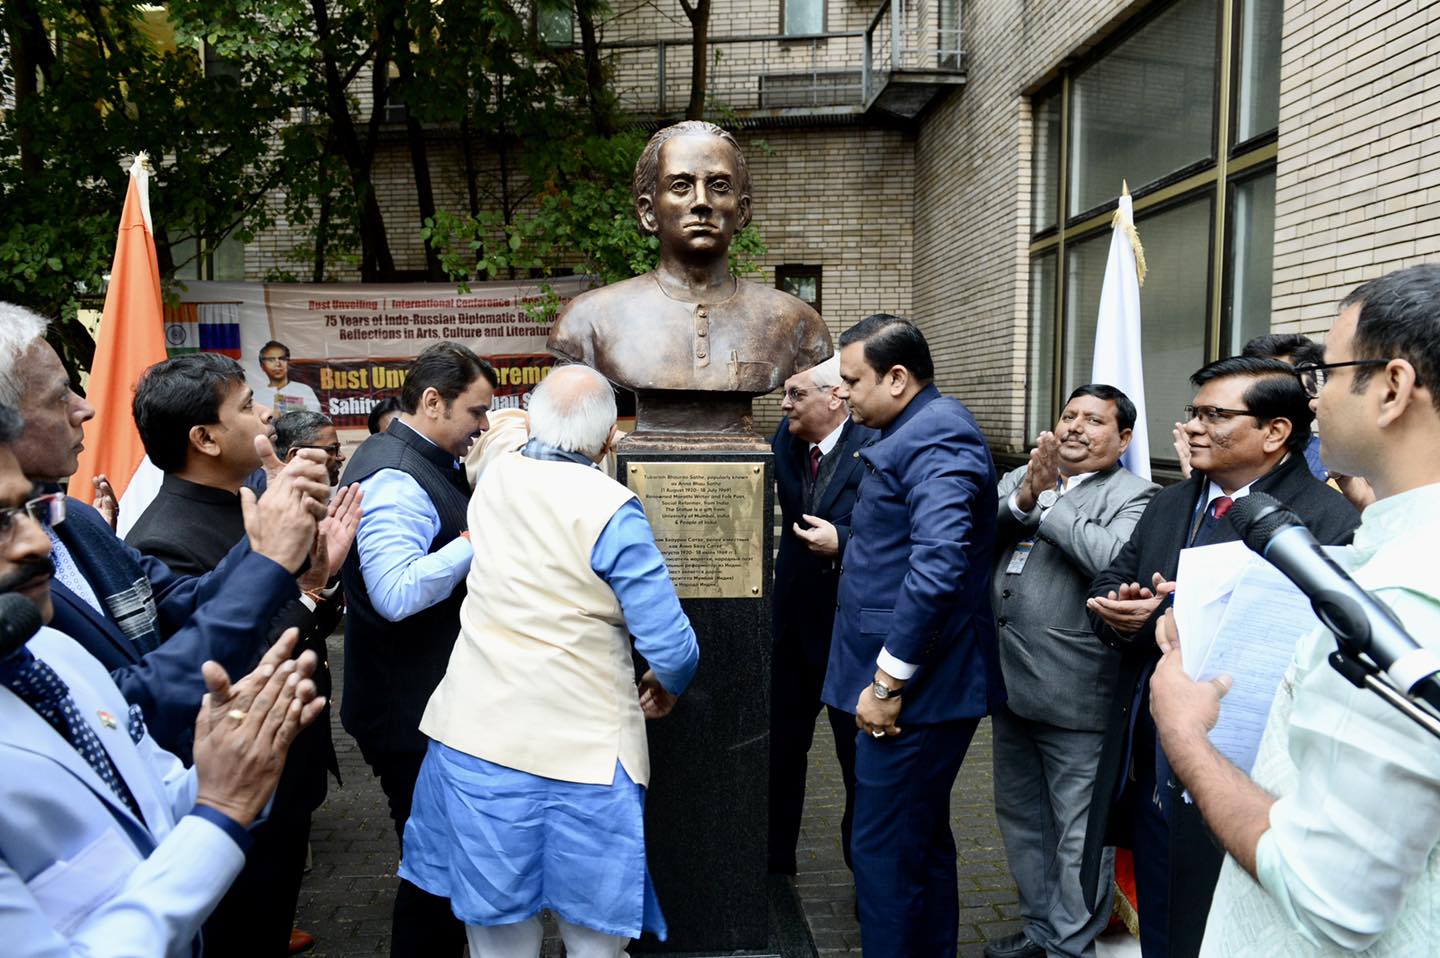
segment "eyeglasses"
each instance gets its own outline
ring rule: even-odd
[[[268,356],[263,356],[260,360],[262,364],[271,364],[284,362],[287,363],[290,361],[290,357],[287,353],[286,355]]]
[[[793,387],[785,390],[783,394],[783,399],[788,400],[793,403],[797,403],[801,401],[810,394],[808,390]]]
[[[1387,359],[1367,359],[1332,363],[1300,363],[1295,366],[1293,372],[1309,397],[1317,398],[1329,377],[1328,370],[1349,367],[1381,366],[1391,361]]]
[[[23,517],[29,518],[46,528],[50,528],[62,522],[66,514],[66,501],[63,494],[56,493],[39,496],[28,501],[21,506],[0,510],[0,547],[8,546],[14,535],[18,520]]]
[[[293,449],[316,449],[325,452],[329,457],[334,458],[338,457],[342,448],[339,442],[327,445],[296,444],[291,447]]]
[[[1237,416],[1251,416],[1263,422],[1263,418],[1248,410],[1241,410],[1205,405],[1200,406],[1188,405],[1183,408],[1184,422],[1188,422],[1194,419],[1198,419],[1207,426],[1214,426],[1225,422]]]

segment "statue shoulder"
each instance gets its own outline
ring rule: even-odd
[[[593,365],[594,355],[593,340],[596,335],[603,335],[616,319],[634,311],[636,304],[657,292],[649,273],[586,291],[573,298],[560,312],[553,323],[547,346],[552,353],[567,359]]]
[[[830,332],[822,317],[813,307],[789,293],[766,285],[740,280],[744,287],[744,294],[767,314],[784,320],[789,331],[793,333],[798,351],[796,367],[803,369],[829,358],[834,350]]]

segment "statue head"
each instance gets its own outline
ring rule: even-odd
[[[749,224],[751,206],[749,169],[737,142],[730,133],[711,123],[687,120],[659,130],[648,142],[635,166],[632,188],[641,231],[660,236],[662,254],[668,251],[685,255],[725,255],[735,233]]]

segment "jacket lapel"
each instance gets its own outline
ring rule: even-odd
[[[856,454],[862,445],[857,439],[853,421],[846,423],[836,447],[832,452],[839,455],[840,459],[815,503],[815,515],[824,516],[828,514],[836,499],[845,487],[851,475],[862,467],[861,461]]]

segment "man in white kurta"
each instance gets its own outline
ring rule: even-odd
[[[644,720],[668,713],[698,666],[698,648],[644,514],[633,493],[597,469],[615,435],[615,404],[611,384],[588,367],[571,366],[554,371],[531,396],[527,442],[523,414],[498,415],[472,459],[483,463],[468,510],[475,553],[461,616],[461,631],[444,678],[428,703],[420,728],[431,740],[417,785],[399,875],[432,893],[450,898],[455,915],[466,923],[472,955],[537,956],[542,938],[539,912],[546,907],[557,915],[569,956],[616,956],[644,930],[666,935],[644,860],[643,799],[650,772]],[[636,684],[631,643],[651,667]]]
[[[1205,739],[1229,680],[1194,683],[1182,674],[1173,623],[1156,630],[1163,648],[1173,643],[1152,683],[1152,708],[1168,757],[1228,854],[1209,914],[1202,954],[1216,958],[1337,955],[1412,956],[1435,954],[1440,906],[1440,743],[1372,692],[1353,687],[1326,663],[1335,638],[1323,628],[1301,641],[1275,698],[1251,779],[1217,754]],[[1377,495],[1341,560],[1357,583],[1390,606],[1411,636],[1424,647],[1440,649],[1440,573],[1434,550],[1440,531],[1440,301],[1440,265],[1403,269],[1360,287],[1347,298],[1326,342],[1325,363],[1297,370],[1317,412],[1325,463],[1369,480]]]

